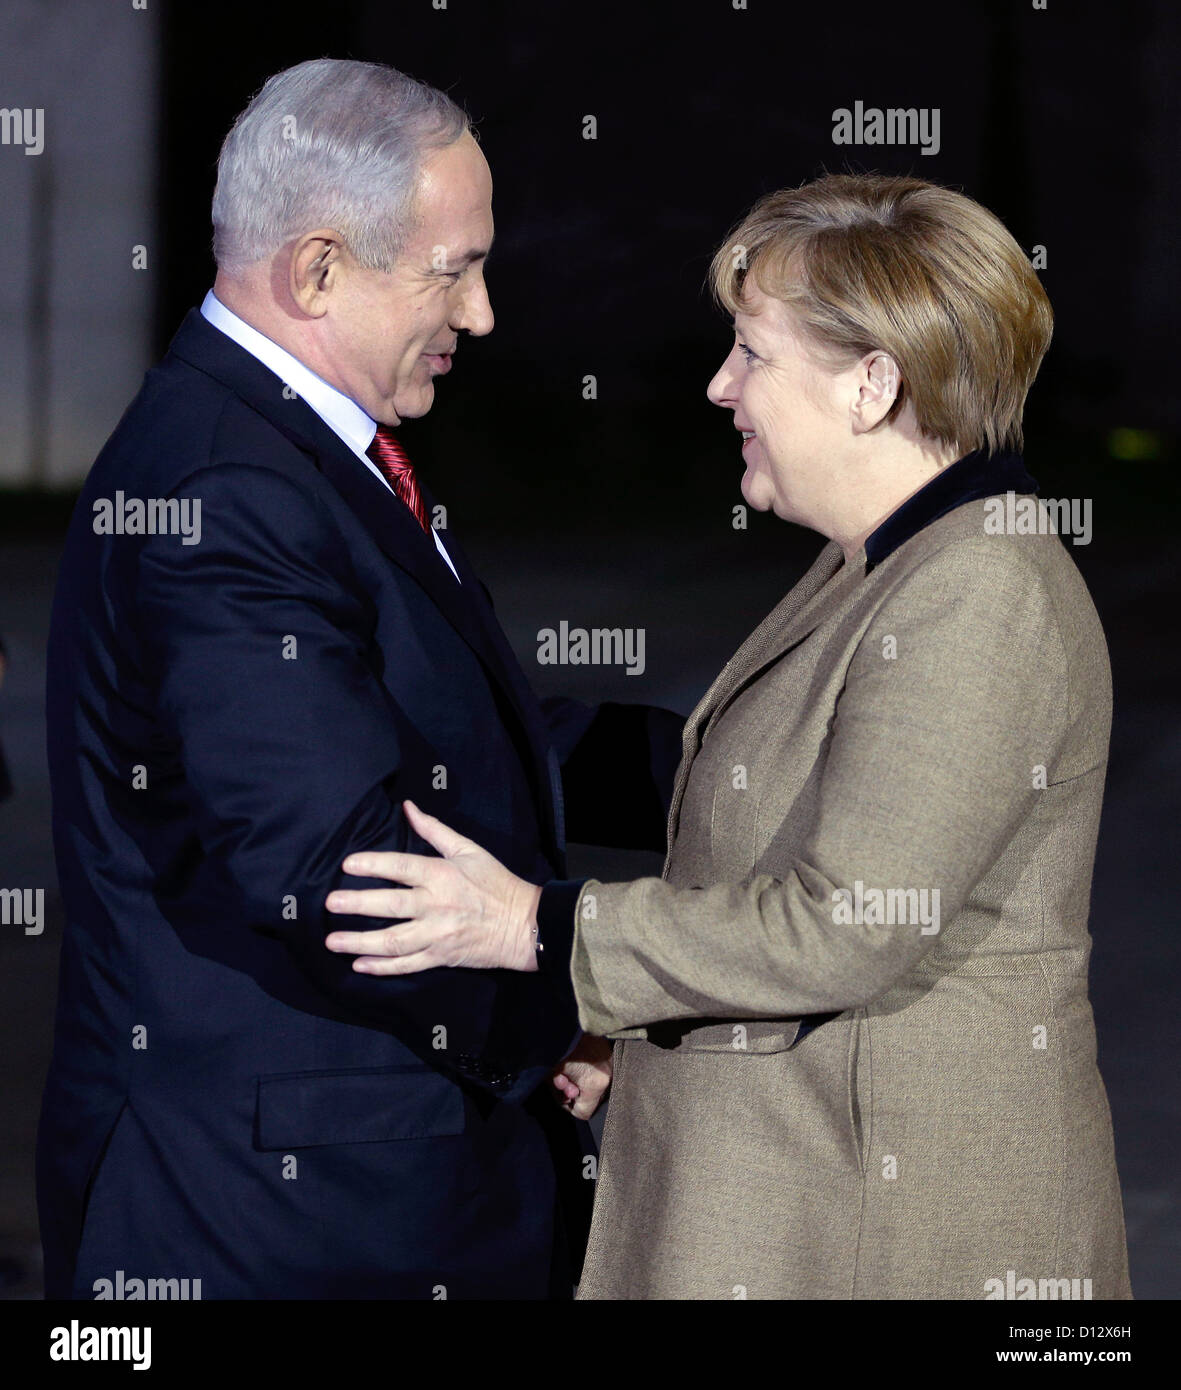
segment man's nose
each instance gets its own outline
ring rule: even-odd
[[[481,336],[490,332],[494,325],[494,317],[486,285],[482,282],[471,289],[463,298],[459,320],[455,327],[464,329],[475,336]]]

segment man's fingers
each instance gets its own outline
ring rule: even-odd
[[[573,1061],[567,1060],[562,1067],[563,1074],[573,1083],[583,1088],[599,1087],[605,1090],[611,1081],[612,1071],[609,1065]]]

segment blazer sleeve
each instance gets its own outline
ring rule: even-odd
[[[945,928],[1036,803],[1036,765],[1050,766],[1063,734],[1068,701],[1066,658],[1052,601],[1036,571],[1010,547],[996,547],[981,538],[950,544],[905,575],[882,603],[854,652],[834,711],[828,750],[819,754],[818,814],[803,836],[795,829],[782,874],[755,873],[741,881],[681,888],[653,877],[626,884],[585,883],[567,926],[573,984],[584,1029],[607,1036],[666,1021],[706,1018],[787,1019],[866,1005],[911,970],[939,938],[922,925],[838,924],[841,897],[864,888],[938,889],[940,930]],[[896,657],[887,660],[885,638],[893,637]],[[550,948],[562,949],[552,930]]]
[[[164,735],[179,745],[203,853],[219,861],[240,895],[242,920],[252,929],[283,942],[310,980],[358,1021],[388,1029],[421,1055],[506,1099],[523,1099],[578,1037],[577,1020],[540,976],[441,968],[400,978],[365,977],[323,945],[330,929],[372,929],[373,920],[328,914],[323,901],[331,889],[384,886],[341,872],[341,862],[352,850],[375,849],[433,853],[410,829],[399,806],[425,773],[407,755],[404,719],[372,663],[373,604],[353,573],[346,539],[322,502],[275,469],[220,463],[191,476],[173,495],[201,501],[200,543],[187,547],[172,535],[146,538],[136,571],[137,632],[147,673],[156,688]]]

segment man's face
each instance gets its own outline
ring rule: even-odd
[[[482,269],[493,239],[490,169],[471,133],[427,158],[418,181],[414,226],[393,270],[386,272],[363,269],[345,252],[322,332],[321,347],[335,383],[374,419],[390,426],[427,414],[434,401],[434,378],[449,371],[460,329],[478,335],[490,333],[494,321]]]

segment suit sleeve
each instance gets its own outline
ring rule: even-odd
[[[608,702],[595,707],[557,696],[541,701],[561,768],[568,840],[612,848],[652,850],[663,854],[667,847],[667,820],[676,772],[681,758],[684,717],[662,707]]]
[[[650,850],[664,854],[667,848],[667,821],[677,769],[681,758],[685,716],[658,706],[605,702],[597,706],[555,695],[540,702],[561,771],[567,840],[609,848]],[[490,607],[495,608],[492,592],[480,582]]]
[[[541,977],[442,968],[400,978],[365,977],[323,945],[330,929],[372,929],[374,920],[328,914],[323,901],[331,889],[384,886],[342,873],[340,863],[352,850],[375,849],[433,853],[410,829],[400,812],[401,799],[421,793],[414,779],[430,775],[407,755],[405,719],[374,665],[372,637],[377,614],[353,572],[346,540],[323,504],[276,470],[228,463],[198,472],[173,495],[201,501],[200,543],[186,547],[173,535],[146,538],[137,570],[137,627],[147,669],[157,688],[164,736],[179,746],[202,850],[221,864],[238,893],[246,926],[282,940],[312,982],[359,1022],[388,1029],[435,1066],[444,1066],[506,1099],[521,1100],[571,1047],[578,1022]]]
[[[735,882],[680,888],[653,877],[622,885],[587,881],[565,926],[582,1027],[606,1036],[662,1022],[702,1018],[793,1018],[866,1005],[914,968],[956,916],[967,896],[1035,806],[1035,765],[1050,765],[1061,739],[1067,699],[1066,663],[1052,602],[1033,569],[1012,551],[979,539],[944,548],[903,579],[882,604],[855,651],[834,714],[829,745],[819,753],[818,814],[803,837],[797,826],[785,835],[782,866]],[[866,888],[939,890],[939,926],[847,921],[858,881]],[[897,656],[886,660],[886,637],[894,638]],[[775,863],[775,843],[762,861]]]

